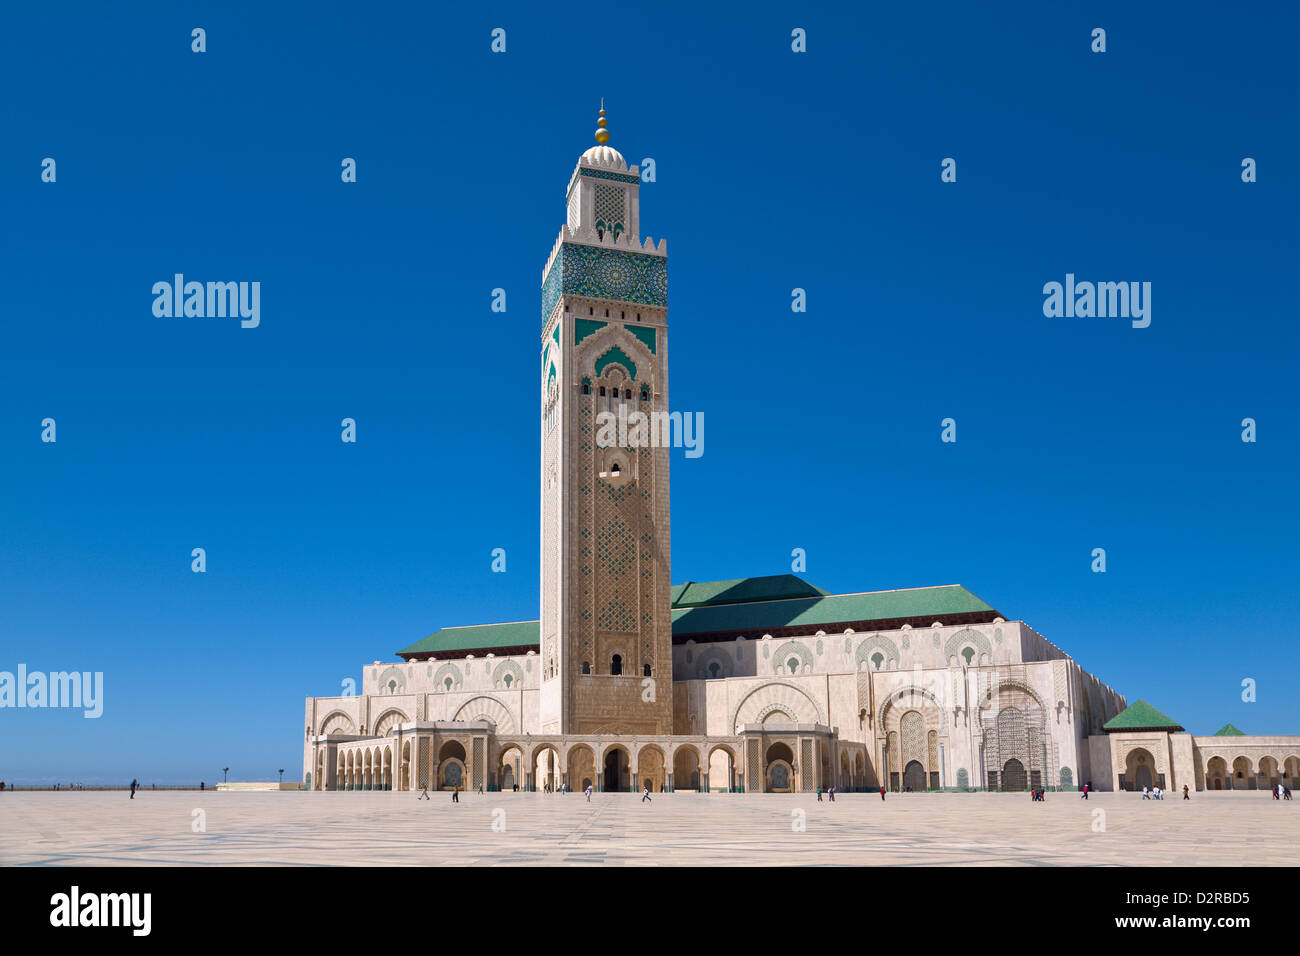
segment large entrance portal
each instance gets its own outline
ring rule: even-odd
[[[792,749],[787,744],[779,742],[770,746],[766,754],[767,767],[766,776],[766,788],[768,792],[791,792],[795,789],[794,782],[793,765],[794,755]]]
[[[627,788],[627,783],[629,768],[627,753],[617,747],[610,750],[605,757],[603,787],[606,792],[624,792]]]
[[[926,789],[925,772],[921,762],[913,760],[907,764],[904,771],[903,780],[904,787],[914,792]]]
[[[1028,788],[1026,773],[1023,765],[1018,759],[1012,759],[1007,761],[1003,768],[1001,790],[1006,791],[1023,791]]]

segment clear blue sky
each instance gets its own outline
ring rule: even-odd
[[[659,179],[642,187],[642,233],[669,239],[672,407],[706,414],[705,456],[671,464],[675,581],[788,572],[792,547],[807,549],[809,581],[838,592],[961,582],[1013,619],[1023,619],[1129,698],[1144,697],[1199,734],[1231,721],[1248,732],[1297,732],[1297,358],[1296,13],[1292,5],[1046,4],[861,6],[751,5],[743,15],[684,4],[621,4],[590,11],[528,5],[316,5],[289,14],[274,4],[27,5],[6,10],[0,37],[3,322],[0,326],[0,669],[104,671],[105,716],[55,711],[0,711],[0,779],[177,782],[300,775],[304,696],[337,694],[343,680],[441,626],[537,617],[539,274],[564,218],[564,188],[605,96],[614,144],[633,162],[653,156]],[[191,279],[261,281],[261,324],[153,317],[151,285],[179,271]],[[1042,285],[1065,277],[1152,282],[1152,323],[1044,317]],[[358,183],[340,183],[341,158],[357,158]],[[358,444],[339,441],[342,418],[357,419]],[[958,160],[958,183],[940,183],[942,158]],[[957,419],[958,443],[939,442],[942,418]],[[808,313],[790,312],[791,288],[807,289]],[[808,30],[808,53],[790,52],[792,28]],[[489,52],[492,28],[507,29],[507,53]],[[57,419],[57,444],[40,442],[42,418]],[[207,549],[208,573],[190,572],[193,547]],[[1258,420],[1258,443],[1240,441],[1242,418]],[[208,53],[189,51],[194,26],[206,28]],[[1245,156],[1258,160],[1258,183],[1240,182]],[[1095,26],[1107,29],[1107,53],[1089,52]],[[42,158],[57,160],[57,183],[40,182]],[[494,287],[507,289],[507,313],[489,311]],[[1258,681],[1258,702],[1240,701],[1242,678]],[[507,548],[507,574],[490,572],[495,547]],[[1107,573],[1090,572],[1094,547],[1107,549]]]

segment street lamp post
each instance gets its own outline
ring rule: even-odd
[[[226,782],[228,772],[230,768],[226,767],[227,768],[223,768],[223,783]]]

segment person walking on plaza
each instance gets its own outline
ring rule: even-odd
[[[830,802],[834,802],[835,798],[835,786],[828,787],[828,798]]]
[[[642,802],[651,801],[652,803],[648,786],[645,786],[643,790]]]
[[[453,792],[452,803],[459,803],[458,798],[459,786],[453,786]]]
[[[1081,798],[1087,801],[1088,797],[1089,785],[1085,783],[1084,787],[1082,789],[1082,794]]]
[[[133,778],[130,787],[130,799],[134,799],[134,794],[138,786],[138,781]]]
[[[817,801],[822,803],[822,787],[819,785],[817,789]]]
[[[1185,784],[1183,790],[1183,800],[1189,800],[1189,790],[1188,785]]]
[[[422,799],[429,800],[428,789],[426,784],[422,789],[421,795],[417,797],[417,800]]]
[[[585,793],[586,799],[588,803],[591,801],[592,785],[589,783],[585,789]]]
[[[880,789],[880,795],[883,803],[885,800],[886,789],[883,784]]]

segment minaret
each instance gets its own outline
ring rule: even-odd
[[[540,728],[542,733],[672,733],[672,700],[670,586],[669,464],[667,443],[641,442],[634,426],[603,448],[600,424],[620,416],[636,425],[637,415],[668,411],[667,270],[666,241],[641,240],[639,225],[639,171],[612,148],[602,100],[594,146],[582,154],[567,186],[567,219],[544,269],[542,285],[541,660]]]

